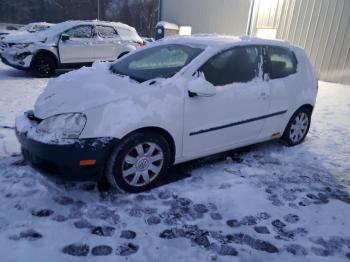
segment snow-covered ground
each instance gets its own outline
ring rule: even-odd
[[[19,148],[12,130],[15,116],[26,109],[30,108],[47,83],[47,79],[37,79],[0,63],[0,261],[8,262],[19,261],[137,261],[326,261],[345,261],[350,259],[350,145],[348,139],[350,132],[350,87],[320,82],[319,95],[310,132],[305,143],[294,148],[286,148],[275,141],[189,163],[173,168],[170,175],[179,179],[171,179],[168,184],[146,193],[130,195],[121,195],[114,192],[99,192],[95,184],[55,181],[46,177],[20,161]]]

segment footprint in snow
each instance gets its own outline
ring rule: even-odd
[[[128,256],[134,254],[139,250],[139,246],[131,243],[124,243],[116,248],[116,255],[123,256]]]
[[[84,244],[72,244],[65,246],[62,250],[63,253],[73,256],[86,256],[89,254],[90,248],[88,245]]]
[[[107,245],[100,245],[98,246],[94,246],[96,247],[92,248],[91,253],[93,256],[107,256],[111,254],[112,254],[113,250],[112,247],[111,247]]]
[[[42,234],[41,234],[36,231],[32,229],[28,229],[28,230],[20,232],[20,234],[18,235],[10,236],[9,239],[14,240],[27,239],[25,240],[34,241],[40,239],[43,237]]]
[[[80,219],[74,222],[74,226],[79,229],[83,229],[88,228],[90,229],[94,227],[93,226],[88,220],[84,219]]]
[[[161,218],[160,220],[159,216],[156,216],[154,215],[149,217],[145,220],[148,225],[156,225],[161,223]]]
[[[128,239],[132,239],[136,238],[136,232],[129,230],[123,230],[121,233],[120,238]]]
[[[298,215],[294,214],[288,214],[283,217],[286,222],[289,223],[293,223],[291,224],[297,223],[300,219]]]
[[[222,220],[223,218],[221,214],[219,213],[210,213],[210,217],[214,220]]]
[[[257,233],[262,234],[270,234],[270,233],[269,229],[265,226],[255,226],[254,229]]]
[[[49,209],[39,209],[41,210],[36,210],[32,211],[32,215],[34,216],[41,217],[47,217],[51,216],[54,212],[53,210]]]
[[[289,253],[293,254],[295,256],[306,256],[308,253],[306,249],[302,246],[297,244],[293,244],[285,246],[286,251]]]
[[[114,227],[106,226],[97,226],[99,227],[94,227],[91,231],[92,234],[100,236],[109,237],[114,235],[115,229]]]

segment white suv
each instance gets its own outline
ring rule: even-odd
[[[90,65],[96,60],[112,61],[132,51],[136,50],[139,46],[143,45],[143,41],[139,36],[134,28],[121,23],[96,21],[68,21],[56,25],[41,32],[27,35],[5,37],[0,44],[2,61],[6,64],[18,69],[30,70],[35,75],[39,77],[48,77],[52,75],[56,69],[80,67],[84,65]]]
[[[170,165],[179,163],[240,147],[273,139],[282,139],[289,147],[301,143],[308,133],[317,93],[317,81],[308,58],[303,50],[286,42],[251,38],[237,38],[200,36],[169,39],[157,42],[113,63],[95,63],[93,67],[71,72],[50,82],[47,88],[37,101],[34,109],[16,119],[16,132],[22,147],[24,157],[37,166],[70,179],[86,180],[101,179],[106,176],[112,185],[125,191],[136,192],[149,189],[165,176]]]

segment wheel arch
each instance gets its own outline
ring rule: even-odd
[[[166,130],[162,128],[153,126],[149,126],[151,127],[145,127],[137,129],[125,135],[122,139],[135,133],[146,132],[156,133],[164,137],[164,138],[168,143],[170,148],[171,156],[171,163],[174,163],[176,154],[176,146],[175,141],[172,135]]]
[[[56,67],[58,67],[59,63],[57,56],[52,52],[48,50],[42,49],[38,49],[40,50],[36,51],[33,57],[32,61],[34,61],[37,56],[43,54],[47,55],[54,59]]]
[[[314,106],[309,103],[307,103],[303,104],[303,105],[299,107],[291,113],[289,119],[286,119],[287,122],[285,123],[284,127],[283,132],[285,131],[289,123],[292,118],[296,113],[297,112],[301,109],[305,108],[309,110],[311,113],[312,114],[314,107]]]
[[[314,106],[308,103],[307,103],[303,105],[298,108],[293,114],[293,115],[298,111],[303,108],[305,108],[309,110],[310,110],[311,114],[313,112],[314,108]]]
[[[126,55],[130,53],[130,51],[122,51],[124,52],[120,53],[117,59],[119,59]]]

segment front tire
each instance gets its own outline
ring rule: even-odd
[[[132,193],[140,192],[152,189],[166,174],[171,162],[171,154],[169,145],[165,138],[158,134],[149,132],[144,133],[135,133],[124,138],[113,152],[107,164],[106,172],[106,176],[110,184],[121,191],[124,191]]]
[[[305,139],[309,131],[309,130],[311,123],[311,118],[312,112],[309,108],[305,107],[302,107],[293,115],[288,124],[281,139],[287,146],[295,146],[302,143]]]
[[[31,64],[31,71],[34,76],[42,78],[51,77],[55,72],[56,68],[56,64],[54,59],[50,56],[46,54],[39,54],[34,57],[34,59]]]

